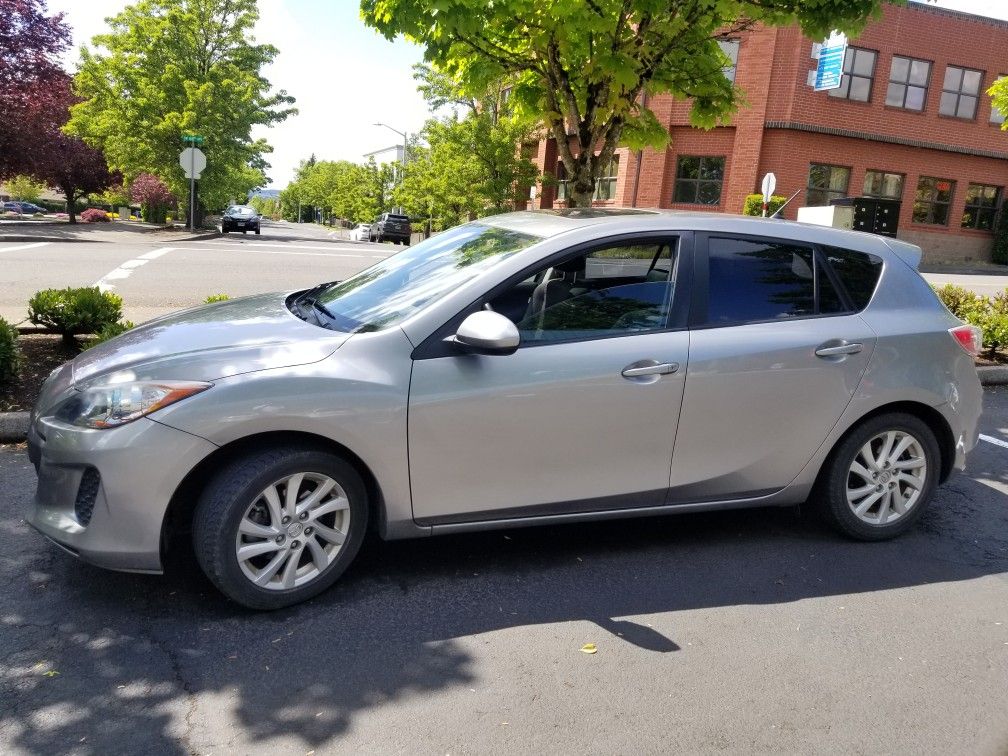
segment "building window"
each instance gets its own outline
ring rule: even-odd
[[[902,198],[904,177],[902,174],[872,170],[866,172],[863,188],[863,195],[869,197],[898,200]]]
[[[977,106],[983,78],[983,72],[950,65],[946,67],[939,109],[941,115],[971,120],[976,117]]]
[[[1005,114],[1000,111],[997,107],[992,104],[990,119],[990,123],[1000,125],[1005,123]],[[1003,75],[996,81],[1000,81],[1006,77]]]
[[[913,210],[913,222],[922,224],[943,225],[948,225],[949,210],[952,200],[955,184],[953,180],[925,176],[921,176],[919,180]]]
[[[925,107],[931,68],[931,62],[899,56],[893,56],[886,99],[886,105],[918,111],[922,111]]]
[[[823,164],[812,163],[809,170],[807,198],[806,205],[811,206],[822,206],[829,205],[830,200],[846,197],[850,178],[850,168]]]
[[[848,46],[843,63],[843,74],[839,88],[828,90],[828,94],[833,97],[844,98],[855,101],[866,102],[870,101],[877,56],[876,51]]]
[[[740,40],[719,40],[718,44],[721,50],[730,60],[731,64],[722,69],[725,76],[730,82],[734,83],[735,81],[738,56],[740,44]]]
[[[722,156],[680,156],[678,160],[676,178],[673,197],[673,202],[710,205],[720,205],[726,157]]]
[[[596,181],[595,190],[593,194],[593,201],[602,200],[610,200],[615,198],[617,183],[619,159],[619,155],[614,155],[609,162],[603,169],[602,173]],[[562,161],[558,161],[556,172],[557,185],[556,200],[565,202],[568,198],[568,185],[569,181],[565,166]]]
[[[960,227],[984,230],[992,230],[1002,187],[970,183],[965,198],[965,209]]]

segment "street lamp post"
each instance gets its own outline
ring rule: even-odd
[[[381,126],[389,129],[403,138],[403,152],[402,163],[404,167],[408,161],[408,137],[407,133],[398,130],[386,124],[380,122],[372,125],[376,126]]]

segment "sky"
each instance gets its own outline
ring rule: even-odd
[[[360,21],[358,0],[259,0],[260,20],[256,30],[257,39],[275,45],[281,53],[265,71],[266,79],[296,98],[299,113],[280,124],[253,135],[264,136],[275,149],[270,156],[269,188],[283,188],[292,178],[299,162],[313,153],[320,159],[361,161],[364,154],[401,143],[401,136],[374,123],[384,123],[401,132],[416,133],[430,115],[412,77],[411,65],[422,60],[422,49],[402,39],[390,43]],[[107,29],[103,19],[116,14],[129,4],[128,0],[47,0],[52,12],[63,12],[74,33],[73,46],[64,63],[72,71],[78,58],[77,47]],[[1008,0],[937,0],[939,6],[1008,20]]]

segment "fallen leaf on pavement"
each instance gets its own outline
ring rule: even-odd
[[[597,651],[597,646],[593,643],[587,643],[581,647],[581,652],[588,654],[595,654]]]

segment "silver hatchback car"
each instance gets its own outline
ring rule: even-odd
[[[190,537],[200,566],[225,595],[249,607],[270,609],[302,601],[333,584],[353,559],[369,526],[388,539],[534,524],[810,502],[845,534],[864,540],[890,539],[914,525],[938,485],[963,464],[976,442],[982,395],[974,365],[980,334],[951,315],[916,271],[921,250],[897,240],[781,221],[716,215],[591,210],[500,215],[453,228],[344,280],[300,292],[262,295],[204,306],[155,320],[79,355],[48,378],[31,419],[29,450],[40,480],[29,523],[72,554],[106,568],[157,573],[167,552]]]

